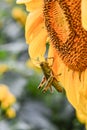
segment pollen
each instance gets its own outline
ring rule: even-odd
[[[84,71],[87,67],[87,31],[82,27],[81,16],[81,0],[76,0],[72,1],[68,0],[53,0],[47,1],[49,0],[44,0],[44,11],[43,11],[45,19],[45,24],[49,35],[51,40],[54,47],[57,51],[58,54],[66,66],[68,66],[68,68],[73,70],[74,71],[80,71],[80,72]]]

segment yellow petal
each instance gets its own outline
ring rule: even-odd
[[[74,72],[74,74],[72,70],[68,70],[70,71],[66,71],[65,76],[67,76],[65,80],[65,87],[64,85],[66,92],[66,94],[70,103],[73,105],[76,110],[77,116],[79,120],[83,123],[87,123],[87,83],[84,82],[87,82],[87,70],[84,71],[86,72],[82,72],[81,77],[82,78],[79,78],[79,74],[78,72]]]
[[[57,67],[58,65],[57,73],[60,74],[58,77],[59,80],[63,86],[64,88],[65,86],[66,75],[65,75],[68,70],[68,69],[59,57],[58,56],[58,61],[57,59],[58,64]]]
[[[42,23],[38,25],[37,26],[32,32],[29,36],[28,39],[28,43],[31,43],[34,38],[35,36],[36,38],[37,34],[39,34],[41,30],[41,29],[45,29],[44,23]]]
[[[38,0],[38,3],[37,0],[17,0],[17,2],[16,0],[17,4],[25,4],[26,6],[27,11],[31,11],[30,12],[35,10],[38,9],[42,8],[43,6],[43,0]]]
[[[42,14],[40,10],[37,10],[29,14],[26,21],[25,32],[26,42],[29,43],[30,41],[30,37],[33,32],[36,27],[37,29],[37,26],[41,24],[43,22],[43,18]]]
[[[1,104],[1,107],[4,109],[8,108],[10,106],[16,102],[16,98],[15,97],[12,93],[8,92],[5,98]]]
[[[87,68],[84,73],[84,78],[83,76],[84,80],[84,84],[82,89],[84,92],[85,98],[87,94]]]
[[[35,10],[38,9],[42,8],[43,6],[43,0],[38,0],[38,3],[37,0],[33,0],[27,3],[25,3],[27,11],[31,11],[30,12]]]
[[[48,53],[48,57],[53,57],[53,64],[51,59],[50,61],[49,59],[49,64],[52,65],[52,69],[55,75],[58,80],[59,81],[63,81],[61,82],[63,86],[64,84],[64,66],[65,66],[61,60],[60,59],[58,55],[58,53],[52,45],[53,44],[50,44]]]
[[[24,25],[25,25],[26,17],[27,16],[23,9],[16,7],[14,7],[12,11],[12,17],[15,19],[20,23]]]
[[[18,4],[22,4],[27,3],[33,0],[16,0],[17,5]]]
[[[83,123],[87,124],[87,115],[82,114],[80,111],[76,111],[76,115],[78,119],[81,123]]]
[[[16,114],[15,110],[12,108],[8,108],[6,112],[6,116],[9,118],[15,118]]]
[[[4,85],[5,84],[0,84],[0,101],[3,101],[5,98],[9,90],[8,91],[8,86]]]
[[[54,64],[54,48],[53,48],[52,44],[50,44],[48,52],[48,58],[52,58],[51,57],[53,58],[53,62],[52,60],[49,60],[49,65],[53,67],[52,65]]]
[[[87,0],[82,0],[81,7],[81,15],[82,21],[82,25],[85,30],[87,30]]]
[[[43,57],[45,53],[46,49],[46,45],[47,33],[45,29],[41,29],[40,33],[38,34],[37,35],[32,41],[29,47],[29,52],[31,59],[36,59],[34,60],[39,59],[43,59]]]

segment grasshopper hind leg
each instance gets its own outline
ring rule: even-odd
[[[50,76],[47,81],[43,90],[41,91],[45,93],[50,87],[51,92],[52,90],[51,86],[53,81],[53,77],[51,76]]]
[[[43,77],[38,87],[38,89],[40,89],[44,86],[46,82],[46,79],[47,78]]]

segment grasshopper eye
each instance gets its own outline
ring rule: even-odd
[[[44,63],[42,62],[41,61],[40,66],[44,66]]]

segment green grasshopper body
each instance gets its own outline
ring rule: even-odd
[[[52,87],[50,86],[54,86],[55,88],[58,92],[62,92],[63,90],[63,89],[60,83],[56,78],[51,67],[50,65],[49,67],[49,63],[46,61],[44,61],[40,63],[40,66],[44,74],[44,76],[38,88],[42,88],[44,86],[43,92],[45,92],[50,88]]]

